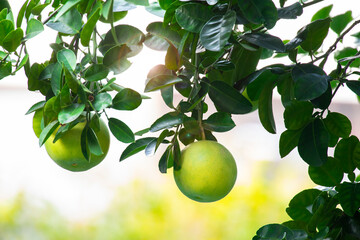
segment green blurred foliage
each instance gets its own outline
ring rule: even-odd
[[[49,203],[32,198],[27,194],[20,194],[10,202],[0,202],[0,239],[21,240],[35,239],[40,240],[61,240],[65,239],[80,240],[106,240],[125,239],[138,240],[142,239],[173,240],[182,239],[193,240],[203,240],[250,239],[259,227],[269,222],[283,222],[289,219],[284,210],[293,193],[289,190],[289,186],[295,185],[299,188],[291,191],[297,191],[305,186],[301,184],[294,184],[295,173],[287,171],[288,166],[271,162],[263,162],[253,169],[249,184],[237,184],[229,195],[220,201],[213,203],[199,203],[186,198],[177,188],[172,179],[172,174],[165,175],[165,181],[156,185],[142,180],[136,180],[129,184],[119,187],[115,198],[106,211],[90,218],[79,221],[70,220],[63,215]]]

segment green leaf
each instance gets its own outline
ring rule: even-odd
[[[300,31],[306,30],[307,32],[306,39],[301,43],[301,47],[306,51],[309,52],[313,52],[317,50],[322,44],[328,33],[329,27],[330,27],[331,19],[329,18],[325,18],[327,19],[321,19],[314,21],[306,26],[302,29]]]
[[[132,131],[125,123],[118,119],[114,118],[109,118],[108,124],[111,132],[119,141],[126,143],[130,143],[135,141],[135,137],[133,132]]]
[[[345,138],[349,137],[350,134],[352,129],[351,121],[344,115],[340,113],[334,112],[330,112],[324,120],[324,123],[326,127],[329,132],[330,133],[338,137]]]
[[[67,12],[63,15],[56,21],[50,20],[46,25],[54,30],[64,34],[68,34],[73,35],[79,33],[82,27],[82,18],[80,13],[74,8],[73,8]]]
[[[301,4],[298,2],[295,3],[289,6],[285,7],[283,7],[277,10],[278,14],[278,17],[281,19],[295,19],[299,16],[301,16],[303,12],[303,8]]]
[[[25,15],[25,11],[29,0],[26,0],[20,9],[17,17],[16,26],[17,28],[21,27],[22,23],[22,21]],[[1,36],[0,38],[1,40]]]
[[[36,111],[44,107],[46,102],[47,101],[41,101],[39,102],[38,102],[31,106],[27,112],[24,114],[27,115]]]
[[[182,5],[176,9],[175,14],[176,19],[179,25],[189,32],[199,33],[202,28],[207,21],[212,17],[212,13],[210,9],[205,5],[200,4],[196,3],[189,3]]]
[[[10,52],[14,52],[20,45],[22,41],[23,37],[23,31],[21,28],[17,28],[17,29],[12,31],[8,34],[6,36],[3,40],[2,43],[3,48]]]
[[[145,8],[145,10],[154,15],[159,17],[164,18],[165,12],[160,6],[158,2],[151,2],[148,7],[147,5]]]
[[[306,189],[294,196],[294,198],[290,201],[289,206],[286,210],[287,213],[293,220],[298,221],[308,222],[311,218],[313,214],[312,209],[312,207],[316,198],[321,194],[321,191],[316,189]]]
[[[58,95],[60,93],[62,85],[62,67],[60,63],[58,62],[52,65],[47,65],[49,66],[47,67],[52,66],[50,74],[51,74],[50,80],[51,88],[54,94],[54,95]],[[42,75],[48,68],[45,68],[43,72],[40,74]]]
[[[68,49],[63,49],[58,52],[57,53],[57,59],[59,63],[63,64],[65,68],[69,70],[70,72],[75,70],[76,64],[76,56],[74,52],[72,50]]]
[[[120,46],[116,46],[112,48],[108,51],[106,53],[103,60],[103,64],[116,74],[120,74],[126,70],[131,66],[131,62],[128,61],[126,57],[129,52],[130,54],[131,50],[126,45],[122,45]]]
[[[103,152],[100,145],[99,141],[93,129],[92,128],[88,128],[86,134],[87,134],[86,137],[88,146],[91,153],[97,156],[99,156],[103,154]]]
[[[44,107],[44,112],[43,116],[44,120],[44,124],[45,126],[51,122],[52,121],[58,118],[58,115],[61,109],[60,106],[60,100],[58,96],[54,96],[48,100],[47,101]]]
[[[159,161],[158,168],[159,166],[159,171],[162,173],[166,173],[167,171],[169,159],[171,156],[171,154],[172,146],[168,146],[165,151],[161,157]]]
[[[100,43],[99,46],[99,51],[104,55],[112,48],[116,46],[126,45],[127,46],[127,50],[131,50],[128,52],[126,51],[127,56],[125,57],[129,57],[134,56],[140,52],[143,43],[145,39],[145,35],[137,28],[129,25],[119,25],[115,26],[114,30],[116,34],[117,42],[114,39],[114,37],[110,29],[106,34],[105,37]],[[126,56],[123,54],[121,54],[121,56]]]
[[[328,85],[327,89],[323,94],[316,98],[311,100],[311,102],[315,108],[318,108],[324,110],[328,108],[331,103],[333,96],[332,89],[330,81],[328,81]]]
[[[335,149],[334,156],[334,157],[343,164],[341,164],[342,170],[346,173],[351,173],[355,170],[356,166],[355,165],[355,161],[356,157],[358,157],[356,153],[354,156],[355,149],[359,142],[358,138],[355,136],[349,136],[351,137],[341,139],[338,143]]]
[[[28,77],[28,90],[32,91],[39,90],[40,90],[40,84],[39,77],[42,72],[45,68],[46,67],[42,64],[34,63],[31,67],[27,77]]]
[[[42,130],[40,135],[39,138],[39,146],[41,147],[47,140],[56,129],[59,125],[59,122],[56,120],[55,120],[50,123]]]
[[[302,131],[302,129],[297,129],[299,130],[287,130],[282,133],[280,137],[279,144],[279,150],[281,158],[282,158],[288,155],[294,148],[298,146],[298,144]]]
[[[166,129],[182,124],[184,119],[184,114],[177,112],[171,112],[164,115],[159,118],[150,126],[150,130],[151,132],[155,132],[164,129]]]
[[[20,62],[18,66],[15,71],[16,72],[18,71],[27,64],[29,59],[29,55],[26,53]]]
[[[165,74],[167,75],[157,75],[148,79],[146,83],[144,92],[149,92],[161,89],[162,88],[174,85],[174,84],[182,82],[183,80],[179,78],[175,75],[169,75]]]
[[[12,66],[11,62],[6,62],[5,64],[1,63],[0,66],[0,80],[10,75],[11,75],[12,71]]]
[[[96,25],[100,17],[100,14],[101,8],[98,8],[91,16],[85,24],[82,30],[81,29],[80,38],[81,44],[86,47],[89,46],[90,39]]]
[[[295,83],[294,89],[294,93],[297,100],[301,101],[305,101],[314,99],[320,96],[325,93],[328,88],[328,78],[324,72],[319,68],[311,64],[303,64],[301,65],[297,65],[293,68],[292,73],[292,77]]]
[[[86,124],[81,133],[80,141],[81,149],[83,155],[85,159],[89,162],[90,160],[90,156],[88,152],[87,136],[87,132],[89,128],[87,124]]]
[[[36,16],[39,16],[44,9],[49,5],[50,5],[50,3],[52,2],[48,1],[43,4],[39,4],[33,8],[31,9],[31,13]]]
[[[98,111],[98,112],[108,107],[112,104],[112,99],[111,95],[105,92],[104,93],[100,93],[95,96],[94,100],[93,105],[96,111]]]
[[[206,23],[201,30],[200,35],[200,40],[203,45],[207,50],[214,51],[218,51],[222,50],[227,43],[230,36],[236,20],[236,14],[234,11],[230,11],[223,15],[218,15],[213,17],[208,21]]]
[[[232,114],[244,114],[248,113],[252,111],[252,106],[250,102],[239,92],[234,88],[230,86],[224,82],[219,81],[215,81],[210,84],[209,95],[210,98],[214,103],[219,111],[226,112]]]
[[[126,148],[121,155],[120,160],[121,161],[143,150],[144,150],[147,145],[148,144],[155,139],[157,139],[154,137],[149,137],[145,138],[139,139],[127,146]]]
[[[328,18],[332,9],[333,5],[332,4],[330,5],[325,7],[316,12],[313,16],[311,20],[312,22],[316,20],[323,19],[324,19]]]
[[[62,16],[68,11],[71,9],[80,2],[82,1],[80,0],[68,0],[60,9],[58,13],[56,15],[54,21],[58,21],[60,18]]]
[[[179,47],[181,39],[181,37],[178,32],[177,32],[170,28],[170,26],[166,25],[165,25],[161,22],[155,22],[151,23],[147,26],[146,31],[151,34],[151,43],[149,39],[145,40],[144,44],[155,50],[163,50],[163,51],[167,50],[169,46],[169,42],[171,42],[175,47]]]
[[[341,168],[341,164],[337,159],[330,157],[329,156],[326,162],[326,163],[319,167],[309,166],[308,173],[310,177],[313,182],[322,186],[332,187],[337,185],[342,181],[343,177],[343,172]]]
[[[66,124],[71,122],[78,118],[83,112],[85,108],[85,104],[83,104],[75,103],[63,109],[59,112],[58,119],[61,124]]]
[[[346,47],[341,50],[336,52],[335,51],[334,57],[342,66],[346,66],[349,62],[350,61],[349,56],[350,58],[358,56],[357,54],[358,50],[356,48]],[[354,59],[350,65],[350,67],[359,67],[360,65],[360,59]]]
[[[345,213],[349,216],[354,216],[355,213],[359,210],[360,206],[360,184],[358,183],[353,183],[345,182],[335,188],[338,192],[338,196],[340,204]]]
[[[85,71],[84,76],[84,77],[86,80],[91,82],[105,79],[108,75],[109,73],[109,69],[105,66],[102,64],[93,64]]]
[[[276,128],[273,113],[272,104],[272,100],[273,90],[276,84],[275,82],[270,81],[265,84],[259,98],[258,114],[259,114],[260,121],[263,126],[269,133],[273,133],[274,135],[276,132]]]
[[[247,20],[253,23],[258,24],[264,24],[264,26],[268,29],[270,29],[274,27],[278,19],[278,14],[277,9],[272,0],[238,0],[238,5],[241,10],[242,13]]]
[[[330,27],[333,31],[339,35],[341,34],[341,33],[346,27],[353,19],[352,15],[352,11],[348,10],[346,13],[338,15],[332,18],[332,23],[331,21]]]
[[[231,117],[231,115],[227,113],[221,112],[216,112],[208,117],[207,119],[203,121],[203,127],[208,130],[218,132],[224,132],[229,131],[235,127],[235,124]]]
[[[294,235],[292,230],[287,227],[283,225],[277,224],[269,224],[262,227],[256,232],[256,236],[260,238],[258,239],[268,240],[272,239],[270,240],[294,239]]]
[[[113,98],[112,103],[112,108],[119,110],[133,110],[135,109],[141,104],[142,100],[141,95],[137,92],[133,90],[128,88],[124,88],[124,89],[117,93],[115,97]]]
[[[126,0],[127,2],[132,3],[136,5],[143,6],[149,6],[149,1],[147,0]]]
[[[27,40],[34,37],[44,31],[44,27],[42,23],[36,19],[30,19],[28,23],[27,22],[26,35],[24,38],[24,40]]]
[[[170,45],[167,51],[165,58],[165,64],[166,68],[170,69],[171,70],[177,71],[180,67],[180,56],[177,49],[174,45],[170,44]]]
[[[14,29],[14,25],[10,20],[6,19],[5,19],[0,21],[0,45],[2,45],[5,38],[10,32],[14,31],[15,27]]]
[[[346,82],[347,87],[352,91],[359,96],[360,96],[360,81],[354,80],[350,80]]]
[[[284,119],[285,127],[290,130],[296,130],[302,128],[309,123],[309,122],[312,118],[313,108],[314,110],[313,106],[310,102],[296,101],[292,101],[290,105],[285,108],[284,115],[283,113]]]
[[[329,136],[328,132],[327,132],[322,120],[316,119],[307,125],[303,130],[300,137],[298,145],[298,151],[302,159],[311,166],[319,167],[324,164],[327,160],[328,156],[327,152],[328,148]]]
[[[258,46],[261,47],[279,52],[284,52],[285,50],[285,46],[282,40],[278,37],[263,33],[250,33],[240,36],[240,37],[248,42]]]
[[[173,103],[173,86],[169,86],[167,87],[161,88],[160,91],[161,89],[161,94],[162,98],[167,106],[171,108],[174,108]]]
[[[155,139],[149,143],[148,144],[145,149],[145,155],[148,156],[153,156],[155,154],[157,142],[157,139]]]

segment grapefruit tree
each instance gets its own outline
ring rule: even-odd
[[[356,174],[360,168],[360,145],[358,137],[352,134],[352,124],[346,115],[328,110],[339,88],[348,88],[356,95],[360,96],[359,67],[360,54],[355,44],[346,45],[344,39],[352,38],[359,40],[360,35],[356,30],[360,21],[353,18],[351,10],[334,16],[331,12],[333,5],[320,8],[308,23],[298,30],[297,34],[283,39],[270,33],[272,28],[280,21],[298,21],[309,7],[314,8],[324,0],[301,1],[273,0],[205,0],[201,1],[175,0],[160,0],[153,2],[145,0],[26,0],[18,13],[13,13],[7,1],[1,1],[0,9],[0,80],[24,68],[28,81],[28,90],[38,92],[44,96],[44,100],[34,104],[27,113],[35,113],[34,128],[39,137],[39,145],[51,145],[54,140],[67,141],[65,136],[78,127],[82,129],[79,143],[82,156],[91,163],[91,153],[105,152],[100,137],[93,133],[94,128],[89,117],[85,118],[85,127],[79,126],[80,119],[84,116],[105,116],[111,133],[120,141],[129,144],[120,157],[121,161],[143,150],[149,155],[159,151],[160,144],[166,146],[159,160],[159,170],[163,173],[174,166],[175,177],[180,189],[191,198],[198,199],[191,189],[196,187],[197,181],[188,180],[191,172],[201,163],[191,161],[187,166],[189,149],[202,143],[216,140],[213,132],[224,132],[232,130],[235,126],[232,115],[252,113],[255,104],[262,126],[271,134],[277,133],[272,108],[272,97],[275,90],[280,94],[284,109],[283,118],[286,129],[281,135],[279,145],[280,156],[284,157],[296,148],[301,158],[309,165],[309,176],[313,182],[323,187],[319,189],[307,189],[294,196],[286,210],[291,220],[281,224],[271,224],[261,227],[253,239],[357,239],[360,234],[360,187]],[[123,110],[135,110],[146,96],[116,83],[116,76],[127,70],[131,65],[130,58],[140,53],[144,45],[154,50],[166,52],[164,64],[156,66],[148,73],[144,93],[159,91],[169,110],[146,129],[135,133],[121,120],[107,115],[108,109]],[[32,62],[26,48],[26,41],[39,35],[46,28],[50,28],[58,33],[51,45],[53,51],[48,60],[42,63]],[[133,26],[121,23],[127,12],[142,5],[150,12],[162,17],[163,21],[149,23],[145,34]],[[216,176],[217,167],[228,164],[232,165],[229,176],[236,176],[234,160],[226,154],[216,161],[212,158],[204,163],[204,170],[195,177]],[[174,103],[173,95],[175,91],[184,96],[180,102]],[[225,181],[224,189],[228,192],[233,182],[233,178]],[[204,117],[209,104],[214,105],[216,110]],[[260,67],[262,59],[267,59],[270,64]],[[330,31],[338,35],[334,40],[328,36]],[[107,24],[107,29],[98,27],[100,22]],[[287,58],[286,63],[278,63],[280,57]],[[328,61],[334,61],[337,67],[329,67]],[[190,146],[182,152],[180,143]],[[224,196],[223,192],[216,195],[215,200]],[[142,136],[150,132],[156,137]],[[207,191],[208,186],[194,192]],[[215,174],[206,174],[210,169]]]

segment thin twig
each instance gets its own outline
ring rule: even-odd
[[[304,7],[302,8],[308,7],[317,3],[324,1],[325,0],[315,0],[307,3],[303,3],[302,7]]]

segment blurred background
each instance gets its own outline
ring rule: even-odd
[[[314,187],[307,174],[307,166],[299,157],[296,149],[286,157],[281,159],[278,150],[279,136],[284,129],[282,117],[283,110],[278,95],[274,95],[274,112],[278,134],[273,135],[264,130],[258,118],[257,111],[246,115],[237,115],[233,117],[237,126],[228,133],[215,134],[219,142],[226,146],[233,154],[237,162],[238,170],[238,178],[234,188],[226,198],[214,203],[197,203],[183,196],[177,188],[172,176],[171,170],[166,174],[161,174],[158,169],[158,161],[162,152],[148,158],[141,152],[119,163],[119,158],[126,145],[112,138],[108,156],[101,164],[86,172],[78,173],[69,172],[57,166],[48,156],[44,147],[39,148],[38,141],[32,129],[32,115],[25,115],[26,111],[35,103],[43,99],[40,93],[27,91],[27,80],[22,70],[16,76],[0,80],[0,239],[34,239],[38,240],[59,239],[160,239],[216,240],[233,239],[251,239],[257,229],[266,224],[289,220],[284,209],[295,194],[304,189]],[[168,111],[157,92],[148,94],[152,100],[144,100],[142,105],[134,112],[108,111],[109,115],[120,119],[130,126],[134,132],[146,128],[159,117]],[[147,73],[154,65],[164,63],[164,53],[152,51],[145,47],[138,56],[132,58],[133,64],[129,70],[118,76],[117,83],[134,89],[142,93]],[[360,3],[355,0],[348,0],[339,2],[329,0],[306,9],[299,21],[281,21],[271,33],[285,39],[293,38],[301,27],[308,23],[316,10],[333,3],[332,16],[343,13],[349,9],[353,10],[353,18],[358,17]],[[360,121],[360,114],[356,96],[341,88],[331,109],[346,114],[353,123],[353,134],[359,136],[359,126],[354,124]],[[27,43],[32,63],[45,61],[50,55],[49,43],[55,40],[54,31],[47,30]],[[122,22],[134,25],[144,32],[148,23],[162,20],[146,12],[142,7],[131,11]],[[23,1],[9,1],[16,15]],[[352,38],[344,41],[343,45],[356,44]],[[285,59],[272,59],[272,63],[285,61]],[[259,66],[266,65],[268,61],[262,61]],[[359,26],[353,31],[360,32]],[[327,40],[328,45],[334,41]]]

